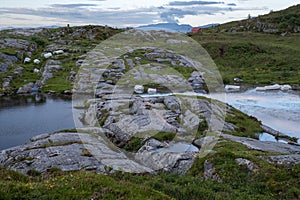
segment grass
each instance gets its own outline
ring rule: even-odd
[[[175,138],[176,134],[177,133],[165,132],[160,132],[158,133],[151,137],[151,138],[155,139],[159,141],[171,141]]]
[[[250,137],[256,139],[258,139],[258,135],[263,132],[263,130],[260,125],[262,123],[255,118],[247,115],[236,109],[232,107],[230,107],[230,109],[227,114],[225,120],[227,122],[232,124],[236,127],[234,131],[227,134],[230,134],[243,137]]]
[[[142,141],[142,139],[138,137],[134,137],[134,135],[126,144],[124,147],[124,150],[131,152],[136,152],[145,144]]]
[[[82,148],[82,154],[80,155],[88,157],[93,157],[92,153],[87,149],[86,148]]]
[[[300,59],[298,55],[300,54],[300,45],[299,34],[293,34],[283,37],[279,35],[275,35],[259,33],[243,32],[234,34],[222,33],[199,33],[191,37],[199,42],[208,52],[217,65],[219,69],[225,84],[233,83],[233,78],[237,77],[242,79],[243,83],[252,84],[270,84],[274,83],[299,85],[300,83],[299,79],[300,71],[299,65]]]
[[[205,118],[206,117],[202,117],[202,121],[203,120],[200,124],[199,122],[197,133],[195,137],[195,139],[198,139],[204,135],[205,131],[207,131],[209,127],[208,128],[208,124]]]
[[[282,168],[273,168],[264,163],[261,165],[266,165],[264,169],[256,174],[251,174],[245,170],[242,166],[238,166],[230,157],[220,157],[223,155],[219,153],[213,161],[215,164],[221,163],[222,167],[231,169],[228,171],[223,171],[216,165],[216,169],[222,178],[223,182],[219,183],[211,180],[202,179],[199,173],[180,176],[172,174],[161,173],[157,176],[153,175],[145,175],[122,173],[118,172],[110,176],[100,175],[90,172],[66,172],[56,171],[42,175],[37,175],[26,177],[18,173],[9,170],[1,169],[0,189],[0,195],[1,199],[82,199],[91,199],[96,197],[100,199],[199,199],[282,199],[296,199],[300,197],[299,184],[298,179],[300,170],[299,166],[294,167],[290,172]],[[258,178],[264,177],[267,179],[264,183]],[[265,175],[263,173],[267,170],[272,170]],[[197,165],[203,161],[196,160]],[[283,177],[289,181],[282,180]],[[197,172],[201,170],[198,167]],[[228,146],[227,148],[234,146]]]
[[[144,145],[146,141],[143,141],[143,138],[139,137],[133,136],[126,144],[124,147],[125,150],[131,152],[136,152]],[[163,132],[159,132],[149,138],[152,138],[162,142],[163,141],[171,141],[175,138],[176,134],[177,133]]]
[[[0,169],[0,199],[110,199],[205,199],[277,199],[300,199],[300,163],[291,168],[286,168],[282,166],[275,166],[257,157],[262,156],[278,155],[275,153],[271,153],[254,150],[250,150],[242,144],[222,139],[214,148],[215,153],[209,155],[203,158],[197,157],[192,167],[187,174],[179,176],[179,175],[160,172],[156,175],[148,174],[134,174],[119,172],[109,175],[111,176],[100,175],[93,172],[63,172],[58,169],[51,169],[47,172],[42,174],[32,171],[25,176],[17,172],[5,169]],[[212,163],[215,169],[214,173],[218,175],[222,181],[218,182],[208,179],[203,178],[204,172],[204,163],[206,160]],[[244,166],[238,165],[234,159],[241,158],[246,159],[254,163],[258,167],[255,171],[250,171]]]
[[[56,172],[41,176],[26,177],[18,173],[9,170],[1,169],[0,192],[0,198],[3,199],[81,199],[155,199],[170,199],[168,196],[152,189],[148,186],[131,183],[127,181],[119,181],[110,177],[89,172],[72,172],[70,173]]]

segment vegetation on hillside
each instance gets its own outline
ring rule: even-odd
[[[215,154],[211,154],[204,158],[197,158],[193,166],[188,174],[181,176],[173,174],[159,173],[158,175],[144,174],[132,174],[117,172],[109,176],[103,175],[99,175],[93,172],[63,172],[57,169],[51,169],[45,174],[30,172],[30,176],[25,176],[19,173],[5,169],[0,169],[0,199],[110,199],[223,199],[300,199],[300,185],[299,181],[300,175],[300,164],[290,168],[282,166],[275,166],[258,158],[260,156],[274,155],[274,153],[268,153],[260,151],[250,150],[241,144],[224,140],[214,147]],[[237,157],[249,160],[256,165],[255,169],[251,171],[244,165],[238,165],[236,161]],[[213,167],[212,176],[215,178],[207,177],[205,170],[205,163],[210,163]]]
[[[212,27],[205,30],[208,32],[240,32],[249,31],[256,32],[275,33],[298,32],[300,32],[300,4],[278,11],[273,11],[271,10],[269,14],[252,17],[250,13],[246,20],[235,21],[219,25],[220,26]]]
[[[274,84],[272,83],[299,85],[300,67],[300,4],[281,11],[275,12],[255,18],[250,18],[245,20],[232,22],[213,27],[197,33],[189,35],[201,44],[208,52],[217,65],[222,75],[225,84],[232,83],[235,77],[242,79],[243,83],[250,84]],[[273,30],[278,29],[278,32],[266,31],[271,29]],[[287,26],[282,26],[283,22]],[[256,26],[261,28],[255,28]]]
[[[0,53],[4,53],[4,55],[13,56],[17,57],[17,61],[11,64],[6,72],[0,74],[0,91],[9,94],[16,91],[22,86],[31,82],[34,83],[43,79],[42,74],[45,70],[44,68],[49,60],[43,57],[44,53],[52,52],[58,50],[63,50],[65,54],[58,55],[54,55],[50,59],[60,62],[62,67],[57,71],[53,73],[53,78],[48,79],[42,89],[43,92],[55,91],[56,92],[61,92],[72,89],[72,81],[69,79],[71,70],[77,72],[79,66],[77,63],[81,56],[98,45],[102,41],[124,30],[121,29],[115,29],[108,27],[96,26],[88,25],[90,26],[74,27],[65,27],[49,29],[46,28],[36,32],[29,36],[25,36],[22,32],[18,33],[18,30],[8,30],[0,31],[0,44],[3,43]],[[9,88],[3,88],[2,85],[7,78],[11,79]],[[22,72],[15,76],[15,70],[19,67],[23,68]],[[24,63],[25,57],[30,57],[31,59],[30,63]],[[10,40],[23,40],[13,44],[9,44]],[[37,64],[32,63],[34,59],[39,59],[41,63]],[[34,73],[35,68],[39,69],[41,73]],[[26,45],[20,45],[25,42]],[[8,39],[8,44],[5,43]],[[3,62],[1,59],[0,64]]]

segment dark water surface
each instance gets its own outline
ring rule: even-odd
[[[72,113],[72,102],[70,97],[60,97],[37,94],[37,95],[20,96],[12,97],[0,97],[0,150],[23,144],[29,141],[30,138],[37,135],[45,133],[51,133],[60,130],[73,128],[75,127]]]

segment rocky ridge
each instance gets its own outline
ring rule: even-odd
[[[220,143],[232,141],[243,144],[251,151],[259,151],[274,154],[257,157],[273,164],[284,165],[288,167],[300,163],[299,156],[299,147],[287,144],[268,142],[261,142],[256,139],[229,135],[244,128],[225,120],[226,113],[233,117],[239,118],[232,108],[220,102],[213,101],[203,97],[194,97],[183,95],[174,95],[181,91],[194,91],[207,92],[205,73],[213,73],[205,69],[199,72],[185,69],[193,69],[193,62],[188,58],[171,51],[155,47],[132,48],[125,47],[131,49],[130,53],[123,53],[118,57],[108,58],[101,49],[91,53],[88,57],[80,61],[81,65],[80,71],[76,79],[73,97],[76,103],[73,109],[80,109],[74,116],[80,118],[82,123],[76,124],[78,134],[73,131],[42,135],[33,138],[30,143],[17,147],[5,150],[0,153],[0,165],[26,174],[30,170],[44,172],[52,168],[58,168],[65,171],[82,170],[91,170],[100,173],[112,173],[118,170],[135,173],[155,173],[161,171],[184,174],[189,170],[198,156],[212,155],[217,152],[213,147]],[[222,183],[222,178],[215,173],[216,169],[213,163],[207,159],[204,163],[204,176]],[[251,171],[260,170],[256,162],[238,157],[235,161],[238,165],[245,166]],[[144,89],[141,95],[134,93],[134,89],[137,84],[142,84]],[[157,92],[151,95],[147,94],[146,88],[155,88]],[[182,73],[172,73],[172,69],[178,67]],[[257,120],[246,116],[244,120]],[[170,42],[171,36],[164,33]],[[192,84],[199,84],[195,88]],[[91,57],[94,65],[90,63]],[[255,122],[257,126],[261,125]]]

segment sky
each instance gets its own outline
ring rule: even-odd
[[[0,27],[26,27],[49,26],[53,25],[62,26],[69,24],[72,26],[79,25],[95,24],[100,25],[106,25],[114,27],[136,27],[142,25],[161,23],[167,23],[189,24],[193,26],[199,26],[214,23],[223,23],[247,18],[249,14],[254,17],[260,15],[269,13],[271,10],[275,11],[284,9],[293,5],[300,4],[300,0],[204,0],[202,1],[192,0],[116,0],[0,0]]]

